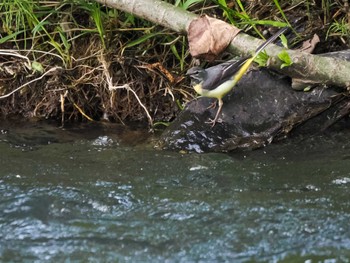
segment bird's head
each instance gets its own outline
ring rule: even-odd
[[[192,67],[187,71],[186,75],[190,76],[191,80],[191,84],[194,89],[198,94],[203,95],[203,83],[207,77],[207,72],[205,69],[198,67]]]
[[[198,84],[204,81],[204,77],[205,78],[207,73],[206,72],[203,68],[199,67],[191,67],[186,73],[191,79],[192,84]]]

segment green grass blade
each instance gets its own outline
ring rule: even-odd
[[[133,47],[142,43],[148,40],[149,39],[154,37],[158,35],[160,35],[163,33],[151,33],[144,35],[141,37],[137,39],[132,41],[125,45],[124,49],[128,48]]]
[[[10,40],[15,39],[16,36],[23,33],[25,31],[23,30],[16,32],[6,36],[7,37],[0,38],[0,44],[2,44]]]
[[[290,24],[287,18],[280,5],[278,1],[279,0],[273,0],[277,8],[282,16],[286,23],[290,26]]]

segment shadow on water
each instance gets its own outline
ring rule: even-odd
[[[276,262],[350,262],[350,204],[348,190],[350,183],[350,132],[344,132],[329,136],[319,136],[271,146],[257,151],[228,154],[184,154],[154,150],[147,142],[147,131],[140,129],[126,129],[115,126],[91,127],[77,127],[63,130],[41,123],[17,125],[0,122],[0,236],[0,261],[32,261],[135,262],[248,262],[263,261]]]

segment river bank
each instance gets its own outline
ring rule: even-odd
[[[0,116],[16,115],[27,118],[47,118],[61,121],[62,125],[74,121],[106,120],[112,122],[123,123],[131,121],[138,121],[152,125],[158,122],[171,122],[183,108],[195,95],[184,75],[192,63],[185,37],[126,13],[99,5],[95,2],[71,1],[46,3],[29,1],[24,5],[20,5],[15,1],[6,1],[0,5],[0,12],[4,14],[0,20],[1,36],[0,49]],[[180,6],[196,13],[204,12],[209,15],[218,17],[239,26],[248,33],[259,38],[269,33],[275,24],[291,23],[293,30],[299,34],[289,39],[290,47],[297,47],[317,33],[321,40],[314,52],[321,53],[348,48],[347,7],[338,2],[331,4],[321,1],[309,1],[297,3],[284,2],[271,4],[262,1],[257,3],[223,2],[219,6],[197,0],[195,5],[186,5]]]

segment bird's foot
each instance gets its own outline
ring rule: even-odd
[[[211,127],[214,127],[216,123],[221,123],[224,121],[220,118],[214,119],[209,118],[209,121],[208,121],[204,123],[211,124]]]

